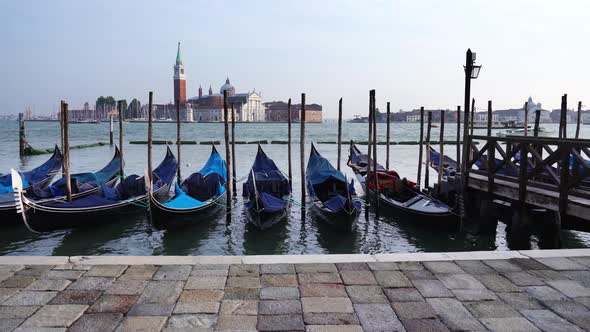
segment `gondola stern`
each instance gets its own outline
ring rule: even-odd
[[[15,201],[15,205],[17,214],[21,215],[23,222],[28,229],[34,233],[39,233],[33,229],[29,224],[27,220],[26,210],[25,208],[29,203],[28,199],[24,195],[23,183],[21,175],[15,170],[11,168],[11,173],[13,189]]]

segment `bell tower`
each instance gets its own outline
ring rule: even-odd
[[[174,74],[173,78],[174,84],[174,100],[175,104],[178,99],[181,105],[186,102],[186,86],[185,69],[182,61],[180,47],[180,43],[179,41],[178,46],[176,60],[174,67]]]

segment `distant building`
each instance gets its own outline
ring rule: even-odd
[[[512,121],[517,122],[524,123],[525,116],[524,107],[524,103],[523,106],[519,108],[505,109],[495,110],[492,112],[498,116],[498,122],[510,122]],[[533,123],[535,118],[535,114],[537,110],[541,110],[540,117],[540,122],[552,122],[549,110],[542,109],[542,103],[535,103],[530,96],[527,101],[528,117],[528,122]]]
[[[185,70],[183,62],[182,62],[180,46],[180,42],[179,41],[178,46],[176,60],[174,67],[173,83],[174,87],[174,103],[179,102],[182,106],[186,101],[186,81]]]
[[[289,113],[288,108],[288,103],[281,101],[270,102],[264,103],[265,113],[265,118],[267,122],[288,122]],[[322,123],[322,106],[318,104],[305,104],[305,111],[306,123]],[[290,114],[292,122],[300,122],[301,116],[301,104],[292,104]]]

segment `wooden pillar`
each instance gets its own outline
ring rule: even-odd
[[[524,136],[528,136],[528,101],[524,103]]]
[[[492,128],[493,124],[492,117],[493,119],[492,106],[492,102],[490,99],[488,102],[487,127],[487,136],[490,137],[491,135]]]
[[[232,159],[232,174],[233,180],[232,178],[233,190],[233,196],[237,198],[237,183],[236,166],[235,139],[235,110],[233,102],[231,105],[231,115],[232,123],[231,127],[232,137],[232,149],[231,153]]]
[[[288,103],[288,172],[289,180],[292,186],[292,145],[291,147],[292,142],[292,138],[291,127],[292,122],[291,115],[292,117],[291,110],[291,98],[289,98]]]
[[[389,170],[390,152],[390,114],[390,102],[387,102],[387,117],[386,122],[387,120],[386,129],[386,169]]]
[[[154,92],[150,91],[148,97],[148,153],[147,157],[148,161],[148,174],[150,186],[150,190],[152,188],[153,176],[152,172],[153,170],[152,157],[153,135],[153,93]],[[112,122],[112,116],[111,119]]]
[[[475,105],[475,99],[472,99],[472,103],[470,119],[470,135],[473,136],[474,128],[474,123]]]
[[[229,141],[229,127],[228,120],[229,116],[228,111],[228,103],[227,96],[228,98],[227,90],[224,90],[223,96],[224,112],[224,138],[225,142],[226,168],[226,179],[227,177],[226,186],[226,204],[227,214],[228,218],[231,218],[232,202],[232,189],[231,166],[231,157]]]
[[[365,217],[368,221],[370,206],[370,187],[369,185],[372,166],[371,156],[372,152],[371,146],[372,136],[372,129],[373,123],[372,118],[373,114],[372,113],[373,106],[372,90],[369,91],[369,103],[368,126],[368,130],[367,153],[367,172],[365,178],[365,191],[367,199],[366,200]]]
[[[303,210],[306,205],[306,183],[305,160],[305,124],[306,120],[305,107],[305,101],[306,97],[305,93],[301,93],[301,103],[300,126],[300,157],[301,191],[301,203]]]
[[[372,111],[373,115],[373,137],[372,142],[373,140],[373,169],[375,174],[374,179],[374,184],[376,196],[376,204],[377,210],[379,207],[379,187],[378,178],[377,155],[377,124],[376,101],[375,90],[372,90],[372,98],[373,102],[372,103],[373,107]]]
[[[445,115],[445,111],[441,110],[440,114],[441,118],[440,123],[440,133],[439,142],[440,146],[439,149],[440,155],[439,159],[438,178],[438,193],[440,196],[442,185],[442,175],[444,167],[444,135]]]
[[[432,121],[432,113],[430,110],[428,113],[427,131],[426,138],[426,151],[427,149],[426,157],[425,176],[424,187],[427,191],[429,188],[429,177],[430,155],[430,140]]]
[[[421,188],[422,168],[423,152],[423,148],[424,126],[424,109],[423,105],[420,109],[420,122],[419,143],[419,150],[418,163],[418,167],[417,172],[418,170],[417,179],[417,186],[419,190]]]
[[[19,113],[19,152],[21,156],[24,156],[25,152],[26,139],[25,132],[24,115],[23,113]]]
[[[61,148],[62,156],[65,152],[64,129],[63,106],[64,107],[65,102],[62,100],[60,103],[60,112],[59,116],[60,124],[60,131],[61,145],[60,150]],[[65,158],[62,164],[62,178],[65,178]]]
[[[120,178],[124,180],[124,162],[123,131],[123,123],[124,119],[123,108],[122,99],[117,102],[119,121],[119,148],[121,157],[120,170]]]
[[[560,118],[559,134],[559,138],[567,138],[567,133],[566,135],[567,129],[567,94],[564,94],[562,97],[561,107]]]
[[[71,201],[72,199],[71,183],[70,160],[69,137],[69,124],[67,120],[68,118],[68,104],[62,101],[62,117],[64,120],[63,132],[64,136],[64,153],[63,151],[64,158],[64,162],[66,182],[66,193],[67,201]]]
[[[177,146],[177,181],[180,186],[181,178],[181,127],[180,100],[176,100],[176,106],[177,128],[177,142],[176,140]]]
[[[578,106],[577,119],[576,128],[575,139],[579,139],[580,125],[581,125],[582,103],[580,100],[578,103]]]
[[[109,120],[110,124],[109,129],[109,144],[112,146],[114,143],[114,120],[112,115],[109,115]]]
[[[461,106],[457,106],[457,117],[456,121],[457,125],[456,132],[456,141],[457,139],[456,146],[456,159],[457,165],[460,165],[461,161],[461,110]],[[458,168],[456,171],[459,172]]]
[[[337,169],[340,170],[341,168],[341,151],[342,131],[342,99],[341,97],[339,101],[338,130],[338,139],[337,146],[338,144],[337,159]]]
[[[539,131],[540,118],[541,110],[537,110],[536,109],[535,114],[534,131],[533,130],[534,137],[538,137]]]

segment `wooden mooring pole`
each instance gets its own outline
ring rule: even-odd
[[[492,102],[490,99],[488,102],[487,125],[487,136],[490,137],[491,135],[492,128],[493,124],[492,117],[493,117],[492,106]]]
[[[432,121],[432,113],[430,110],[428,113],[427,127],[426,142],[426,149],[427,151],[426,156],[425,175],[424,184],[424,188],[429,191],[429,176],[430,154],[430,140]]]
[[[110,124],[109,129],[109,143],[111,147],[114,143],[114,121],[112,113],[110,116],[109,114],[109,120]]]
[[[440,196],[442,188],[442,175],[444,167],[444,135],[445,115],[445,111],[441,109],[440,114],[441,118],[440,123],[440,131],[439,142],[440,146],[439,149],[440,155],[439,159],[438,178],[437,192]]]
[[[179,185],[180,185],[182,177],[181,176],[181,120],[180,115],[181,117],[180,108],[180,100],[176,100],[176,106],[177,128],[177,138],[176,142],[177,146],[177,181]]]
[[[534,137],[538,137],[539,133],[540,117],[541,110],[536,110],[535,112],[535,116],[533,132]]]
[[[579,100],[578,105],[577,119],[576,126],[575,139],[579,139],[580,128],[581,122],[582,106],[582,102],[580,101]]]
[[[423,152],[423,148],[424,126],[424,109],[423,105],[420,109],[420,122],[419,143],[419,150],[417,176],[417,186],[420,191],[421,188],[422,168]]]
[[[19,113],[19,150],[20,156],[24,156],[25,152],[26,139],[25,132],[24,115],[23,113]]]
[[[559,134],[559,138],[563,138],[563,139],[567,138],[567,133],[566,135],[567,129],[567,93],[562,96],[561,108],[560,117]]]
[[[232,189],[231,166],[231,157],[229,141],[229,125],[228,120],[229,116],[228,111],[228,98],[227,90],[224,90],[223,96],[224,114],[224,136],[225,142],[226,168],[226,179],[227,177],[226,186],[226,208],[227,218],[231,218],[232,202]]]
[[[60,129],[61,147],[62,156],[65,152],[65,149],[64,151],[65,146],[64,135],[64,126],[63,109],[64,105],[62,104],[66,103],[62,100],[60,103],[60,116],[59,114],[60,122]],[[62,177],[65,177],[65,159],[62,163]]]
[[[389,170],[390,150],[390,102],[387,102],[387,113],[386,122],[387,120],[386,127],[386,169]]]
[[[342,131],[342,98],[340,98],[339,103],[338,124],[338,139],[337,143],[338,147],[337,156],[337,170],[341,170],[341,151]]]
[[[121,159],[120,168],[120,178],[124,180],[124,163],[123,130],[123,123],[124,119],[123,106],[122,100],[118,100],[117,103],[119,122],[119,147]]]
[[[457,125],[456,132],[456,159],[457,165],[460,165],[461,161],[461,131],[460,133],[461,127],[461,106],[457,106],[457,116],[456,121]],[[456,170],[457,172],[460,170]]]
[[[148,151],[147,155],[148,163],[148,181],[151,189],[152,188],[153,176],[152,172],[153,170],[152,157],[153,135],[153,93],[151,90],[148,95]],[[112,116],[111,119],[112,122]]]
[[[474,122],[475,106],[475,100],[473,97],[472,102],[471,112],[470,119],[470,135],[473,136],[474,130]]]
[[[528,136],[528,101],[524,103],[524,136]]]
[[[300,124],[300,163],[301,185],[301,201],[302,209],[305,209],[306,203],[306,183],[305,160],[305,124],[306,120],[305,107],[305,101],[306,97],[305,93],[301,93],[301,101]]]
[[[369,186],[371,170],[372,168],[371,155],[372,127],[373,123],[372,118],[372,105],[373,101],[372,94],[372,89],[369,92],[369,105],[368,124],[367,159],[367,172],[365,178],[365,186],[366,200],[365,217],[368,221],[370,206],[370,199],[369,194],[370,196]]]
[[[372,111],[373,117],[372,115],[373,123],[373,161],[374,179],[373,183],[375,190],[376,208],[379,209],[379,190],[377,160],[377,122],[376,101],[375,90],[372,90],[372,98],[373,102],[372,103],[373,107]]]
[[[231,113],[232,123],[231,127],[232,137],[232,149],[231,153],[232,159],[232,172],[233,196],[237,198],[237,184],[236,165],[235,138],[235,116],[236,116],[235,112],[234,103],[232,103],[231,106]]]
[[[292,145],[291,147],[292,141],[292,135],[291,130],[292,120],[291,115],[292,117],[291,110],[291,98],[289,98],[288,103],[288,172],[289,180],[292,187]]]
[[[66,193],[67,201],[71,201],[72,199],[71,181],[70,162],[69,136],[68,110],[68,104],[62,101],[62,110],[63,128],[64,152],[63,150],[64,159],[64,163],[66,183]]]

